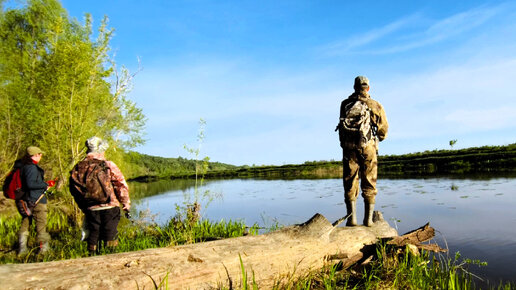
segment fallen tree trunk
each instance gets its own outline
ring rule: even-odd
[[[435,234],[435,230],[427,223],[427,224],[415,230],[409,232],[401,236],[394,237],[394,238],[387,242],[387,244],[396,246],[400,247],[412,245],[420,250],[424,250],[436,252],[446,252],[447,250],[443,249],[436,244],[423,244],[421,243],[429,241],[434,238]]]
[[[255,236],[248,236],[188,245],[147,250],[60,261],[28,264],[12,264],[0,266],[0,285],[5,289],[117,289],[154,288],[154,283],[167,282],[172,289],[200,289],[218,287],[239,287],[242,279],[242,265],[251,280],[251,274],[260,288],[270,288],[274,282],[297,277],[339,260],[346,264],[355,263],[365,247],[376,243],[379,238],[391,238],[397,236],[397,232],[382,219],[377,219],[372,227],[336,227],[320,214],[316,214],[308,221],[302,224],[289,227],[267,234]]]

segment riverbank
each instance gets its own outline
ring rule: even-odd
[[[378,159],[378,173],[380,178],[412,177],[416,178],[434,176],[473,175],[477,174],[488,175],[516,176],[516,143],[505,146],[491,146],[475,147],[457,150],[438,150],[399,155],[380,155]],[[341,161],[308,161],[302,164],[290,164],[278,166],[252,166],[235,167],[228,169],[210,169],[204,174],[204,178],[216,179],[231,178],[250,178],[291,179],[309,178],[313,179],[326,178],[342,178],[342,166]],[[178,171],[165,176],[149,175],[142,175],[131,179],[134,181],[147,181],[165,178],[195,178],[195,171]]]
[[[17,255],[18,231],[20,226],[21,218],[16,209],[13,201],[0,196],[0,237],[0,264],[39,262],[73,259],[88,256],[86,243],[81,241],[83,216],[70,195],[63,193],[58,193],[48,197],[47,231],[51,235],[50,250],[42,256],[38,254],[38,245],[36,241],[35,231],[31,229],[28,243],[29,253],[21,256]],[[118,235],[119,245],[115,252],[125,252],[193,243],[240,236],[247,234],[257,234],[258,230],[256,226],[247,226],[243,221],[222,220],[218,221],[200,220],[193,218],[186,208],[179,207],[175,209],[176,215],[165,224],[160,225],[155,222],[153,215],[146,211],[132,211],[133,217],[127,218],[122,216],[118,228]]]
[[[165,253],[177,256],[180,249],[190,249],[183,247],[177,249],[166,246],[181,244],[170,228],[170,223],[166,226],[149,225],[133,230],[138,220],[130,222],[123,221],[120,226],[120,246],[116,251],[120,254],[109,255],[106,251],[99,256],[81,259],[86,252],[80,245],[78,226],[69,224],[64,220],[57,221],[56,208],[52,208],[49,217],[49,229],[53,238],[50,252],[42,256],[32,252],[17,263],[56,261],[44,264],[36,263],[29,265],[10,265],[0,266],[0,272],[5,273],[2,285],[22,285],[31,289],[30,285],[23,280],[16,280],[15,275],[9,274],[11,270],[30,268],[31,271],[17,271],[18,275],[32,275],[40,278],[29,280],[39,287],[50,285],[76,285],[89,286],[89,281],[84,279],[83,269],[89,265],[88,275],[101,278],[106,268],[111,269],[112,276],[101,279],[92,278],[94,282],[106,287],[116,285],[120,286],[122,282],[128,285],[159,285],[159,289],[168,289],[169,285],[175,285],[175,280],[169,279],[169,275],[175,275],[177,271],[184,271],[180,269],[167,268],[165,262],[156,263],[155,257],[159,256],[166,261]],[[354,287],[359,289],[394,288],[436,288],[474,289],[473,278],[467,271],[467,266],[476,262],[469,262],[457,256],[452,260],[440,255],[437,261],[425,252],[421,253],[417,251],[392,247],[380,242],[375,246],[376,250],[370,258],[364,259],[350,267],[339,263],[328,263],[323,267],[302,275],[296,274],[296,266],[285,270],[293,275],[268,273],[276,277],[266,281],[273,289],[293,288],[298,289],[329,289]],[[255,272],[256,267],[249,263],[250,249],[244,250],[240,257],[240,262],[224,265],[232,267],[230,285],[244,289],[260,287],[259,277],[265,275],[264,271]],[[206,262],[205,256],[212,251],[206,252],[203,243],[192,245],[195,253],[188,255],[187,261],[172,259],[167,260],[190,264],[194,269],[188,275],[195,277],[206,274],[197,273],[195,269]],[[17,224],[17,220],[12,221],[0,218],[0,227],[3,236],[8,236],[6,229],[15,230],[11,227]],[[212,227],[213,223],[199,220],[193,228],[206,229]],[[67,272],[59,271],[62,280],[54,277],[49,280],[49,275],[56,275],[55,267],[62,269],[61,265],[66,265]],[[14,254],[2,252],[2,264],[17,262],[13,261],[5,261],[5,257]],[[237,225],[237,231],[232,231],[239,237],[245,235],[246,231],[240,231],[241,227]],[[139,246],[140,250],[128,249],[128,244]],[[65,244],[60,240],[64,231],[67,236]],[[157,247],[151,245],[150,240],[161,242]],[[252,240],[263,240],[267,237],[253,237]],[[138,281],[135,277],[131,272],[138,273]],[[210,248],[215,247],[215,243],[209,243]],[[204,240],[192,240],[188,244]],[[218,229],[219,235],[226,231]],[[142,238],[149,243],[141,243]],[[359,232],[361,227],[353,228]],[[223,275],[222,280],[228,280]],[[222,229],[229,229],[224,225]],[[70,277],[82,278],[78,280]]]
[[[377,253],[369,263],[356,265],[347,269],[342,269],[342,265],[338,264],[319,269],[300,277],[279,277],[272,288],[279,289],[291,288],[302,289],[319,289],[357,287],[357,289],[394,288],[412,288],[441,287],[445,285],[453,285],[458,289],[474,289],[474,278],[466,272],[473,261],[455,256],[450,257],[446,255],[439,256],[437,261],[425,253],[416,256],[406,251],[383,250]],[[189,224],[172,219],[167,223],[160,225],[152,222],[152,216],[144,212],[139,212],[132,220],[122,218],[119,228],[119,238],[120,244],[116,252],[133,252],[132,256],[137,256],[140,250],[158,248],[257,234],[257,228],[250,228],[241,222],[231,222],[203,220]],[[80,218],[70,208],[65,197],[51,197],[49,206],[48,229],[52,237],[51,250],[45,255],[38,255],[33,231],[29,243],[32,247],[28,256],[16,256],[16,233],[19,226],[19,215],[5,217],[3,211],[0,217],[0,234],[3,238],[0,244],[0,264],[43,262],[47,261],[70,260],[72,265],[81,263],[80,258],[88,256],[85,243],[80,241]],[[250,287],[255,286],[253,268],[242,264],[242,277],[236,278],[234,286],[239,285],[244,288],[244,283]],[[112,255],[104,251],[94,259],[114,259]],[[157,283],[167,280],[168,275],[160,276],[152,275]],[[131,259],[128,267],[137,266]],[[504,289],[512,289],[513,285],[507,284]],[[146,273],[154,273],[150,267]]]

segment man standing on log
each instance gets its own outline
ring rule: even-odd
[[[356,202],[359,192],[359,179],[361,179],[360,185],[365,204],[365,213],[363,222],[365,226],[372,226],[373,222],[372,218],[373,214],[376,194],[378,141],[382,141],[387,137],[388,125],[385,112],[381,104],[371,98],[369,94],[369,80],[364,76],[359,76],[355,78],[354,87],[355,92],[341,103],[340,112],[340,120],[336,130],[339,130],[340,145],[343,150],[343,180],[347,213],[351,215],[346,224],[348,226],[357,226],[356,211]]]

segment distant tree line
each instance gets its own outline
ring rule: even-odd
[[[174,178],[195,177],[195,166],[199,166],[202,161],[180,157],[176,158],[168,158],[148,155],[135,152],[129,152],[123,155],[123,163],[125,167],[124,173],[126,173],[128,179],[142,180],[143,181],[152,179],[169,178]],[[207,174],[209,175],[213,172],[233,171],[239,168],[238,166],[216,162],[207,162]]]
[[[416,175],[441,174],[487,173],[503,173],[516,172],[516,143],[504,146],[492,146],[474,147],[457,150],[436,150],[400,155],[393,155],[381,156],[379,159],[379,172],[388,175],[405,175],[409,174]]]
[[[378,161],[379,166],[378,173],[380,177],[424,177],[438,175],[489,174],[516,174],[516,143],[505,146],[491,146],[475,147],[457,150],[437,150],[398,155],[387,155],[379,156]],[[240,167],[233,170],[214,172],[208,172],[207,177],[220,177],[229,178],[233,177],[244,178],[283,178],[287,179],[304,178],[337,178],[342,177],[342,161],[307,161],[302,164],[294,165],[247,167]]]

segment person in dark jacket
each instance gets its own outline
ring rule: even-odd
[[[43,195],[49,186],[44,180],[44,170],[40,167],[38,165],[44,153],[41,149],[35,146],[29,146],[26,151],[26,155],[22,160],[21,175],[22,189],[25,193],[24,200],[28,202],[36,203],[40,199],[32,211],[32,216],[28,217],[22,217],[21,227],[18,234],[19,236],[19,254],[24,254],[28,252],[27,244],[29,233],[29,227],[32,220],[35,220],[37,235],[37,240],[39,244],[39,253],[42,254],[49,250],[50,235],[46,232],[47,218],[47,198]]]

